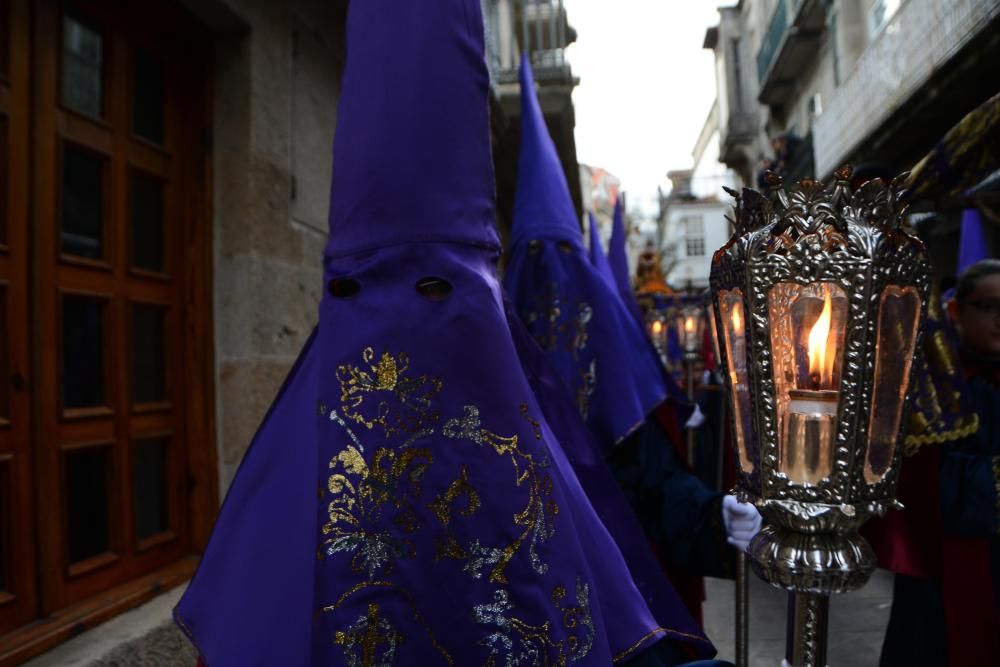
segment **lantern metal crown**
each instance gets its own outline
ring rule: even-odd
[[[904,229],[903,175],[887,185],[873,180],[852,193],[849,183],[851,169],[838,169],[831,184],[805,179],[786,193],[779,177],[769,173],[767,192],[727,190],[736,199],[733,238],[713,256],[711,282],[722,366],[727,372],[738,460],[737,496],[757,504],[769,524],[749,546],[755,572],[776,586],[819,594],[842,592],[864,585],[874,567],[874,553],[856,531],[871,515],[882,515],[893,505],[901,450],[896,445],[903,423],[912,364],[929,293],[929,271],[924,244]]]

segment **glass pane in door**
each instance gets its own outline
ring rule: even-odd
[[[70,450],[65,453],[65,467],[69,563],[76,563],[110,551],[109,492],[108,484],[110,476],[110,446]]]

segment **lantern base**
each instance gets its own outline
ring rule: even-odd
[[[834,533],[805,534],[766,524],[748,546],[752,567],[757,576],[774,586],[795,592],[827,595],[847,592],[863,587],[875,568],[876,558],[873,550],[866,540],[857,533],[838,534]]]

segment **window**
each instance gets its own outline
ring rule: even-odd
[[[688,257],[701,257],[705,256],[704,222],[702,216],[687,216],[680,219],[685,241],[685,255]]]
[[[210,372],[210,235],[205,192],[207,157],[202,139],[208,90],[204,64],[211,58],[209,33],[166,0],[130,4],[109,0],[0,0],[0,35],[21,34],[20,40],[0,42],[0,117],[0,657],[17,664],[71,636],[73,632],[152,596],[152,580],[167,588],[189,577],[216,508],[212,400],[202,379]],[[183,82],[184,95],[173,94],[176,83]]]
[[[686,255],[689,257],[701,257],[705,255],[705,243],[703,238],[686,238]]]

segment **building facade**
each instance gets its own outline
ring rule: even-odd
[[[606,252],[612,229],[615,204],[621,191],[621,182],[619,178],[602,167],[580,164],[580,187],[583,194],[583,207],[585,215],[593,214],[597,224],[600,240],[602,244],[602,251]],[[585,229],[585,236],[589,244],[589,231]],[[585,217],[584,224],[590,224]]]
[[[792,178],[808,176],[827,177],[842,163],[876,162],[900,171],[912,165],[960,118],[996,92],[999,2],[995,0],[741,0],[731,7],[720,8],[720,23],[707,30],[704,46],[715,51],[722,158],[746,182],[753,182],[757,170],[778,160]],[[771,140],[788,138],[787,156],[777,155]]]
[[[0,0],[0,665],[13,665],[38,655],[36,664],[191,664],[194,652],[171,626],[169,593],[190,578],[209,536],[218,506],[261,420],[315,323],[322,285],[321,255],[326,240],[333,137],[342,68],[346,0],[150,0],[135,4],[105,0]],[[516,124],[511,54],[529,48],[571,182],[579,183],[572,139],[571,75],[558,47],[574,37],[560,2],[486,1],[499,200],[511,206],[514,180],[502,176],[516,160]],[[147,602],[142,623],[129,613],[102,627],[103,622]]]

